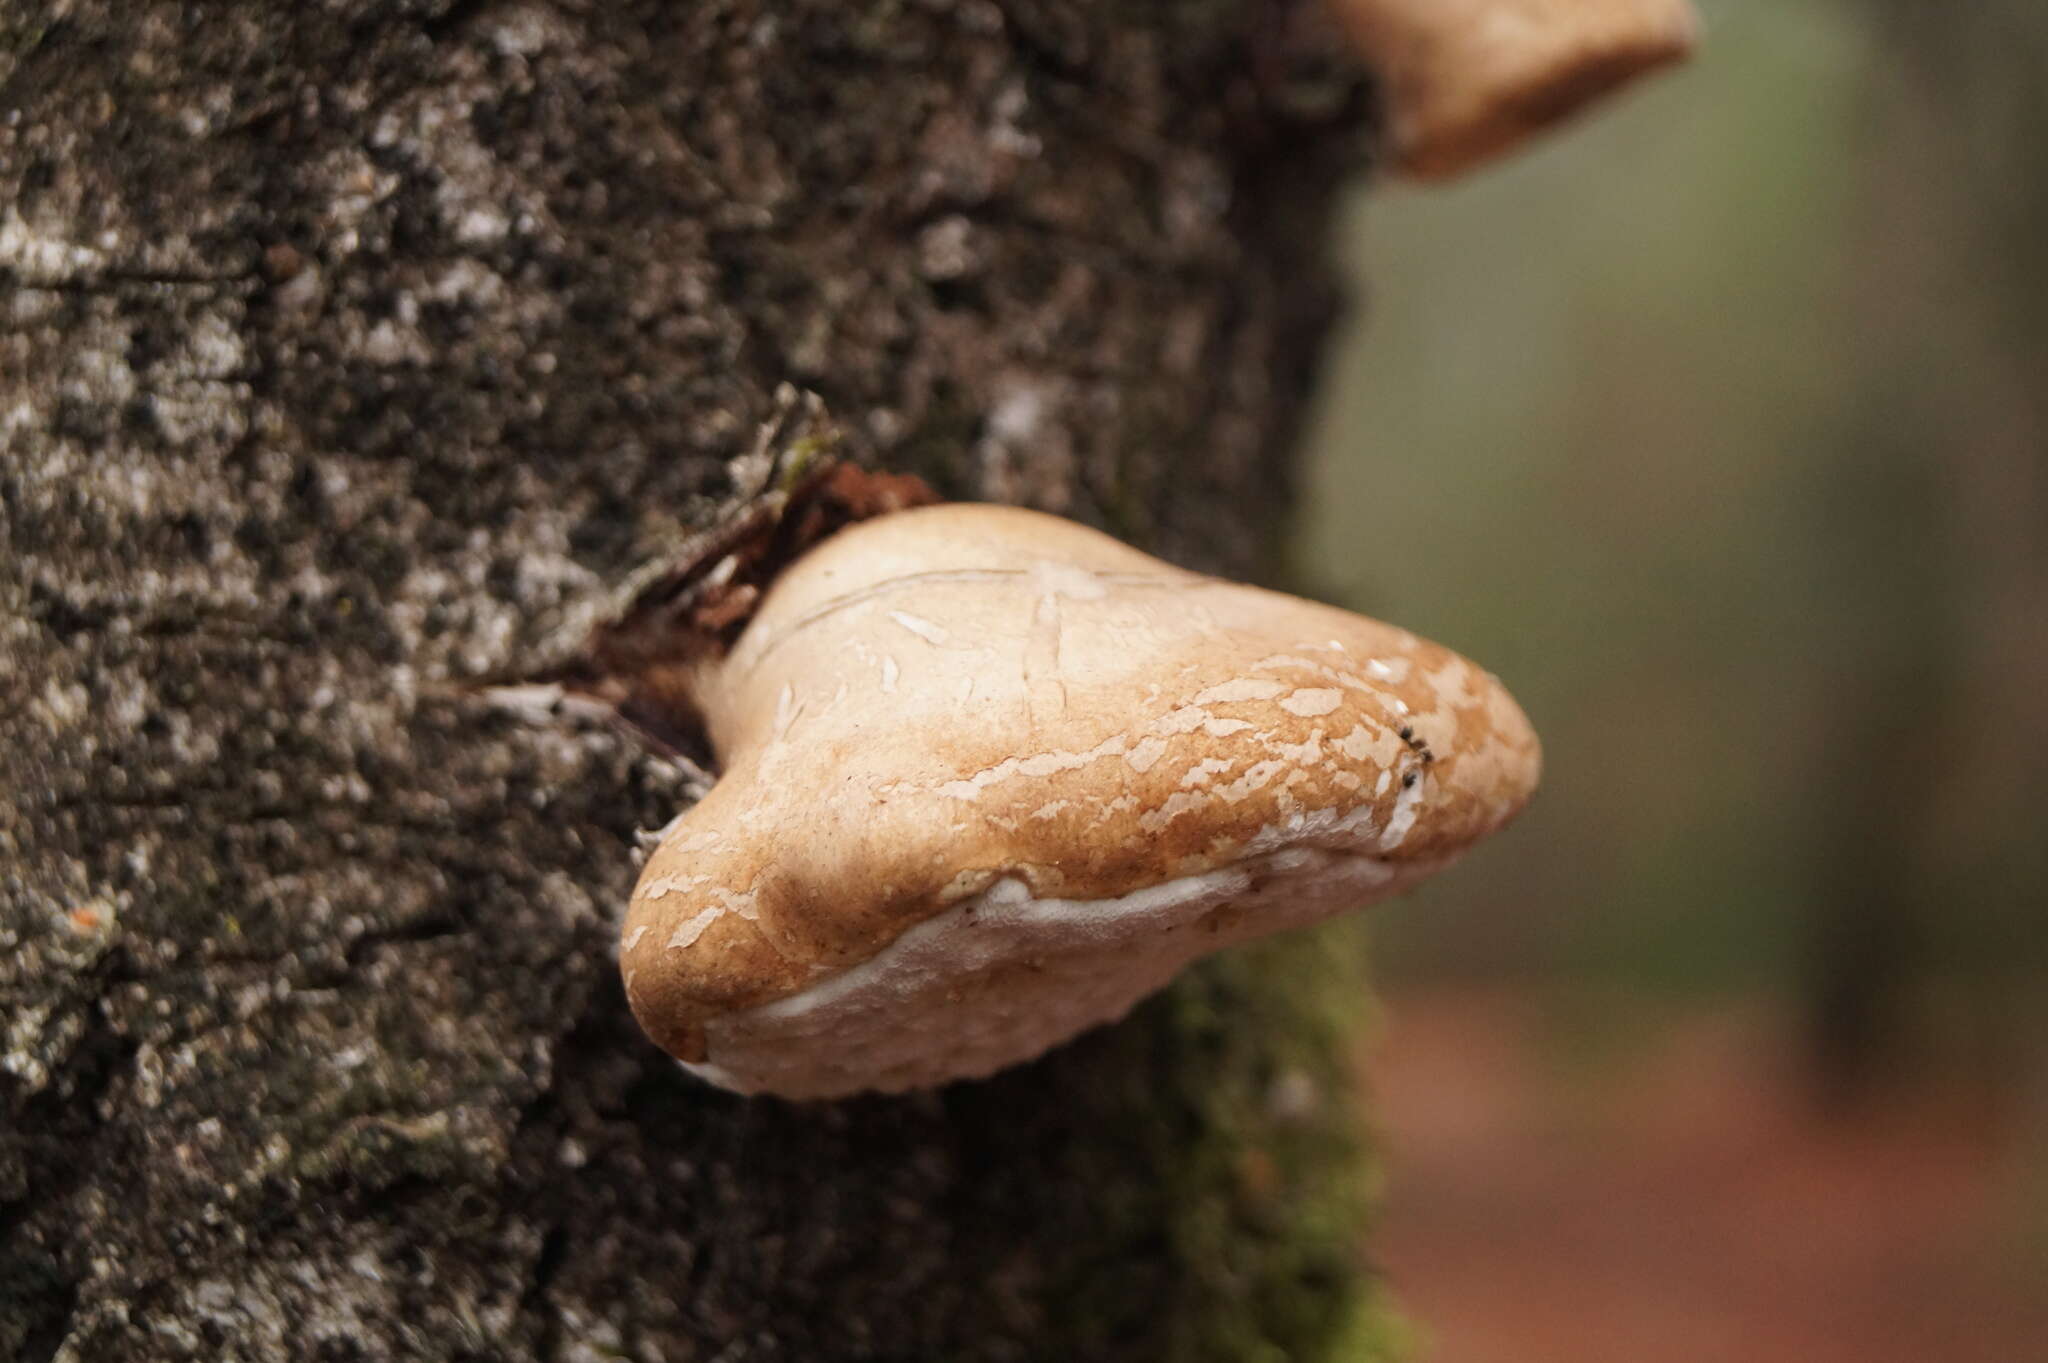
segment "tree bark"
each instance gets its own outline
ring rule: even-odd
[[[951,496],[1021,501],[1090,521],[1196,568],[1254,574],[1289,493],[1289,454],[1332,296],[1322,232],[1353,142],[1356,89],[1301,56],[1296,5],[1025,0],[893,3],[355,0],[300,4],[0,0],[0,1097],[0,1357],[36,1360],[455,1358],[986,1359],[1376,1356],[1384,1317],[1356,1256],[1359,1136],[1344,1094],[1344,1039],[1359,996],[1352,940],[1330,935],[1221,960],[1133,1016],[1012,1074],[919,1097],[804,1106],[736,1099],[693,1082],[635,1032],[616,980],[614,937],[636,866],[636,835],[678,811],[684,774],[607,726],[494,710],[468,684],[558,660],[639,571],[708,519],[783,381],[821,393],[859,459],[924,475]]]

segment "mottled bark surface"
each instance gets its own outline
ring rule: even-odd
[[[1196,567],[1251,572],[1287,494],[1287,455],[1329,297],[1320,232],[1352,134],[1328,83],[1299,78],[1288,8],[1256,3],[623,3],[360,0],[261,4],[0,0],[0,1133],[0,1357],[33,1359],[1302,1357],[1372,1350],[1378,1310],[1357,1277],[1353,1142],[1326,1001],[1356,985],[1330,938],[1224,961],[1116,1027],[1009,1076],[918,1098],[803,1108],[733,1099],[692,1083],[635,1033],[615,979],[613,940],[644,830],[677,811],[683,776],[611,729],[493,711],[462,686],[558,658],[638,571],[706,517],[782,380],[822,394],[859,458],[925,474],[950,495],[1024,501],[1086,519]]]

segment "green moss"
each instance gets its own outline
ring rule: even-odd
[[[1136,1080],[1103,1119],[1126,1136],[1123,1165],[1154,1171],[1153,1181],[1133,1187],[1126,1169],[1101,1179],[1110,1226],[1095,1227],[1097,1250],[1050,1299],[1066,1303],[1078,1354],[1113,1355],[1118,1344],[1146,1338],[1160,1357],[1186,1363],[1258,1360],[1331,1360],[1358,1363],[1401,1356],[1401,1331],[1363,1266],[1361,1251],[1373,1175],[1350,1062],[1371,1011],[1362,938],[1356,925],[1343,924],[1222,955],[1195,971],[1112,1035],[1114,1044],[1150,1050],[1119,1069]],[[1159,1281],[1147,1288],[1131,1263],[1150,1257]]]

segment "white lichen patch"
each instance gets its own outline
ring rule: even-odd
[[[106,258],[103,252],[65,238],[41,232],[32,227],[13,206],[0,213],[0,268],[14,275],[23,285],[44,287],[63,284],[93,275],[104,266]]]
[[[899,610],[893,610],[887,613],[893,622],[920,639],[935,646],[943,647],[951,643],[951,637],[945,629],[930,620]]]
[[[683,923],[667,940],[666,947],[671,950],[687,948],[695,943],[710,926],[725,914],[726,910],[722,905],[715,905],[702,910]]]
[[[1305,717],[1314,717],[1328,714],[1338,708],[1343,700],[1342,693],[1334,689],[1324,688],[1301,688],[1282,698],[1279,702],[1281,708],[1294,715]]]
[[[1087,751],[1073,752],[1056,750],[1007,759],[1001,763],[939,786],[936,793],[950,799],[970,801],[979,799],[986,788],[1019,778],[1040,779],[1124,754],[1129,743],[1125,735],[1116,734]]]
[[[42,724],[53,732],[60,732],[78,725],[87,717],[91,694],[82,683],[51,677],[31,706],[31,712]]]
[[[1133,771],[1142,774],[1149,771],[1168,752],[1168,745],[1165,739],[1155,735],[1144,738],[1123,755],[1126,763]]]
[[[673,894],[689,893],[710,884],[710,877],[703,875],[683,875],[669,874],[649,876],[644,879],[637,892],[641,898],[657,899]]]
[[[1212,757],[1204,757],[1184,772],[1179,783],[1182,787],[1199,787],[1209,785],[1215,776],[1233,770],[1238,763],[1233,759]]]
[[[1419,771],[1410,773],[1410,778],[1404,778],[1401,789],[1395,798],[1394,809],[1380,838],[1380,846],[1383,851],[1393,851],[1399,847],[1413,828],[1424,807],[1426,796],[1427,782]]]
[[[1282,682],[1256,678],[1242,678],[1207,688],[1193,698],[1193,705],[1198,707],[1257,700],[1271,700],[1283,694],[1288,688]]]

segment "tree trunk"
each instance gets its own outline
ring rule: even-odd
[[[1357,1269],[1358,1136],[1344,1093],[1343,1040],[1359,999],[1352,939],[1327,935],[1218,961],[1129,1019],[1011,1074],[918,1097],[803,1106],[730,1097],[689,1079],[635,1031],[616,980],[614,939],[645,830],[678,811],[683,774],[610,727],[493,710],[467,683],[557,661],[641,570],[706,521],[784,380],[821,393],[859,459],[923,474],[950,496],[1026,502],[1093,522],[1193,567],[1253,574],[1286,500],[1293,438],[1331,298],[1322,231],[1353,136],[1351,84],[1302,68],[1292,6],[1242,2],[358,0],[295,4],[0,0],[0,1025],[0,1357],[36,1360],[453,1358],[992,1359],[1378,1356],[1383,1308]]]

